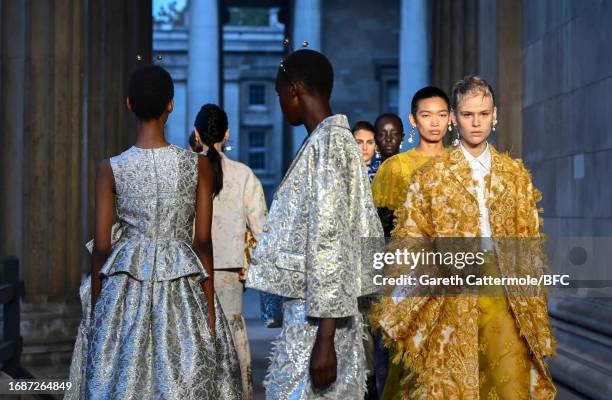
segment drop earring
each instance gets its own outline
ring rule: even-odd
[[[409,131],[408,143],[412,144],[414,142],[415,136],[415,128],[416,127],[412,126],[410,132]]]
[[[498,122],[496,119],[493,123],[492,130],[493,131],[495,132],[496,130],[496,126]]]
[[[375,158],[377,159],[381,159],[381,155],[378,149],[378,147],[376,147],[375,152]]]
[[[460,143],[460,135],[458,131],[456,124],[455,127],[455,137],[452,141],[452,146],[458,146]]]
[[[448,132],[452,132],[452,125],[450,121],[448,124]]]
[[[229,140],[223,144],[223,151],[226,152],[230,151],[232,150],[232,146]]]

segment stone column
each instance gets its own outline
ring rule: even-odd
[[[303,42],[307,40],[309,49],[318,51],[322,51],[321,17],[322,7],[321,0],[294,0],[293,9],[292,26],[290,38],[291,42],[290,47],[294,50],[300,49]],[[292,128],[292,154],[288,157],[292,159],[301,146],[307,135],[306,128],[303,126]]]
[[[232,149],[226,152],[229,158],[239,161],[240,147],[240,86],[236,76],[235,78],[224,82],[224,102],[223,107],[227,114],[229,119],[230,139]]]
[[[220,98],[220,54],[219,7],[218,0],[189,0],[189,38],[188,61],[187,94],[187,106],[188,112],[187,119],[191,125],[202,105],[209,103],[219,104]]]
[[[0,92],[0,158],[2,165],[0,180],[0,212],[2,216],[0,256],[17,255],[21,263],[21,276],[25,283],[25,296],[22,311],[22,334],[25,346],[22,359],[26,366],[60,365],[51,367],[54,377],[66,373],[80,312],[78,290],[82,273],[89,270],[89,259],[82,245],[90,238],[95,167],[101,160],[125,149],[135,136],[135,122],[125,108],[126,82],[137,62],[136,55],[141,53],[146,63],[151,61],[151,2],[146,0],[111,0],[103,2],[88,0],[57,0],[53,2],[1,2],[0,9],[1,86]]]
[[[497,86],[498,119],[497,140],[499,148],[510,153],[513,157],[521,157],[523,144],[522,138],[523,124],[523,68],[519,67],[523,65],[523,42],[522,37],[523,25],[522,20],[523,12],[522,1],[514,0],[498,0],[498,58],[497,63],[498,67]]]
[[[401,0],[401,17],[399,75],[399,113],[408,132],[409,122],[410,105],[413,94],[419,89],[430,84],[430,54],[429,47],[430,39],[429,12],[426,0]]]
[[[432,75],[431,83],[450,93],[453,85],[456,81],[468,74],[477,73],[478,51],[477,35],[478,31],[477,19],[478,15],[477,0],[433,0],[432,5]]]

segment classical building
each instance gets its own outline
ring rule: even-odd
[[[197,39],[190,25],[200,18],[187,7],[173,23],[154,23],[153,40],[154,60],[169,70],[175,81],[175,111],[169,119],[167,127],[168,138],[172,143],[185,147],[199,106],[209,102],[220,103],[228,114],[230,129],[230,150],[225,151],[230,158],[246,163],[251,167],[262,182],[267,199],[271,200],[274,190],[282,177],[283,167],[283,120],[274,89],[274,80],[277,69],[284,52],[283,40],[285,36],[285,26],[279,20],[279,7],[250,8],[243,10],[233,7],[227,11],[227,21],[222,27],[222,52],[219,58],[223,60],[221,92],[216,95],[208,94],[209,98],[204,97],[190,86],[204,87],[216,80],[216,75],[207,69],[189,75],[189,52],[196,46],[207,46],[206,42]],[[188,114],[189,102],[197,105],[189,110],[195,114]]]

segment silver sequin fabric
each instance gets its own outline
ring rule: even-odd
[[[101,270],[103,280],[93,319],[89,319],[90,288],[88,279],[81,287],[84,317],[78,332],[71,368],[70,379],[74,387],[65,397],[69,399],[220,399],[237,400],[242,398],[240,371],[229,327],[217,299],[215,303],[217,340],[213,340],[208,322],[208,304],[200,283],[208,275],[191,247],[197,180],[197,155],[172,145],[156,149],[142,149],[133,147],[110,160],[115,179],[117,211],[120,222],[113,235],[113,251]]]
[[[363,262],[364,238],[382,238],[384,234],[373,201],[366,167],[363,162],[345,116],[334,115],[323,120],[311,134],[301,148],[278,188],[273,200],[269,214],[254,252],[247,278],[247,286],[261,291],[306,301],[306,312],[309,317],[336,318],[359,315],[357,297],[374,293],[376,289],[371,278],[374,270],[367,262]]]
[[[274,343],[271,361],[265,383],[267,400],[346,399],[363,399],[366,369],[363,344],[361,315],[358,310],[358,297],[376,292],[372,279],[373,268],[363,260],[364,238],[383,238],[383,232],[372,198],[366,167],[363,162],[345,116],[333,115],[321,122],[304,143],[276,192],[264,228],[254,252],[247,278],[247,286],[265,292],[290,298],[283,306],[283,329]],[[337,326],[334,343],[337,355],[337,380],[327,391],[319,392],[312,387],[309,374],[309,363],[317,332],[319,318],[337,318]]]
[[[306,317],[306,302],[302,300],[293,300],[283,303],[283,327],[279,336],[273,344],[271,363],[264,383],[267,400],[320,400],[324,399],[335,400],[364,399],[366,371],[362,334],[361,315],[338,319],[334,342],[337,358],[337,379],[326,391],[319,391],[313,388],[309,374],[309,365],[311,352],[315,341],[318,328],[318,319]]]

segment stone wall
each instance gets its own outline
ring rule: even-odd
[[[612,34],[612,3],[608,1],[550,1],[540,0],[525,2],[524,17],[524,141],[523,150],[525,160],[533,171],[535,184],[543,190],[546,230],[549,234],[562,236],[583,235],[607,236],[612,234],[612,185],[607,184],[612,173],[612,126],[609,121],[612,108],[612,57],[610,53],[609,38]]]
[[[602,243],[603,238],[612,234],[612,186],[608,183],[612,172],[612,128],[609,120],[612,107],[612,58],[609,39],[612,35],[612,2],[604,0],[534,0],[523,2],[523,157],[533,174],[534,184],[543,192],[544,230],[551,236],[586,237],[582,243]],[[558,357],[551,361],[551,371],[558,382],[591,399],[608,399],[612,397],[612,304],[609,298],[553,298],[550,302],[550,309],[558,345]],[[609,257],[597,263],[589,263],[591,279],[605,277],[609,270]],[[594,258],[592,251],[588,257]],[[599,239],[587,239],[594,236]]]
[[[346,2],[338,0],[327,0],[322,3],[322,51],[330,60],[334,68],[334,89],[332,95],[332,107],[334,112],[348,115],[351,125],[360,120],[374,121],[378,114],[387,111],[381,103],[381,86],[376,69],[396,68],[399,56],[400,0],[380,0],[376,1],[362,0],[350,1],[350,8]]]

